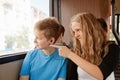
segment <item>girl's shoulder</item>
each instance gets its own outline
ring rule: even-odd
[[[114,52],[115,54],[115,52],[119,53],[120,51],[120,46],[113,41],[109,41],[109,51]]]

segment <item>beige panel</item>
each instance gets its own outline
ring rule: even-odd
[[[11,62],[4,64],[0,64],[0,80],[18,80],[20,68],[21,66],[22,60],[18,60],[16,61]]]

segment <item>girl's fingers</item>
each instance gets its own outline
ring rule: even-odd
[[[60,46],[54,45],[49,45],[52,47],[56,48],[60,48]]]

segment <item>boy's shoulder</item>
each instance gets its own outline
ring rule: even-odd
[[[27,52],[29,53],[26,54],[31,54],[35,53],[39,51],[36,47],[35,49],[33,49]]]
[[[55,57],[57,59],[64,59],[62,60],[67,59],[65,57],[58,55],[60,54],[57,48],[55,54],[56,54]]]
[[[33,49],[27,52],[27,55],[32,57],[33,56],[34,58],[35,54],[36,56],[39,51],[40,50],[36,48],[34,49]]]

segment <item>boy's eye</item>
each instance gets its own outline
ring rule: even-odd
[[[43,38],[37,38],[41,40]]]
[[[38,40],[42,40],[42,38],[38,38]]]
[[[37,40],[42,40],[42,38],[36,37]]]

